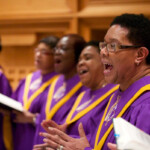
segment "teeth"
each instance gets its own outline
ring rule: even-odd
[[[80,70],[80,74],[84,73],[84,70]]]
[[[107,69],[113,65],[105,63],[104,64],[104,68]]]
[[[103,65],[112,65],[110,64],[104,63],[106,64]]]
[[[79,73],[82,74],[86,73],[88,71],[84,70],[80,70]]]

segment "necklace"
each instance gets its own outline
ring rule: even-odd
[[[62,83],[64,84],[56,90],[58,91],[56,91],[53,98],[56,100],[54,101],[57,101],[64,96],[64,95],[66,91],[66,83]]]
[[[90,99],[82,104],[76,108],[76,111],[80,111],[84,109],[89,103],[92,103],[90,102],[94,99],[95,95],[93,95]]]
[[[30,90],[34,91],[34,90],[38,89],[42,81],[42,77],[39,78],[32,82],[29,88],[30,88]]]
[[[111,120],[113,120],[111,119],[115,116],[115,112],[117,108],[119,101],[121,97],[122,96],[118,95],[117,98],[116,102],[112,105],[107,115],[106,116],[104,122],[105,120],[105,126],[107,126],[107,123]]]

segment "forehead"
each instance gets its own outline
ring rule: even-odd
[[[89,45],[91,46],[86,46],[82,51],[82,53],[98,53],[97,50],[98,49],[94,46]]]
[[[45,43],[42,42],[38,44],[37,47],[40,48],[51,48]]]
[[[73,45],[73,41],[71,37],[67,36],[66,37],[62,37],[59,41],[57,45],[58,46],[68,46]]]
[[[127,28],[123,27],[122,27],[119,25],[114,25],[110,27],[107,32],[104,39],[106,42],[121,42],[128,41],[127,34],[128,36],[129,30]]]

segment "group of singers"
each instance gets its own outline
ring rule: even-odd
[[[113,150],[117,150],[114,133],[112,120],[117,117],[121,117],[150,135],[150,121],[147,120],[150,118],[150,20],[141,14],[123,14],[114,18],[102,42],[96,41],[86,42],[83,37],[77,34],[67,34],[60,38],[53,36],[46,37],[40,40],[34,51],[35,57],[34,61],[37,71],[29,74],[20,82],[16,90],[13,93],[8,81],[4,75],[2,69],[0,72],[0,93],[7,95],[20,102],[24,108],[24,112],[13,111],[9,112],[0,108],[0,150],[93,150],[105,150],[109,149]]]

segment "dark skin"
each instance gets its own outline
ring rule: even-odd
[[[45,143],[44,144],[36,145],[34,147],[35,150],[44,148],[49,147],[50,150],[56,149],[60,146],[58,145],[63,145],[63,150],[84,150],[86,146],[87,147],[90,147],[90,145],[85,134],[82,124],[79,124],[78,130],[79,132],[80,138],[73,138],[69,136],[65,133],[66,127],[67,129],[67,124],[61,125],[56,124],[54,121],[50,120],[48,121],[44,120],[41,124],[47,133],[40,133],[41,136],[45,137],[44,140]],[[77,66],[78,73],[81,80],[83,84],[92,90],[96,90],[102,87],[102,86],[104,82],[104,78],[102,72],[103,72],[102,65],[100,61],[99,49],[93,46],[87,46],[82,50]],[[79,73],[86,69],[86,73],[82,74],[83,73]],[[96,78],[97,74],[99,78]],[[91,78],[94,78],[94,80],[91,80]],[[95,70],[97,71],[95,74]],[[93,65],[94,63],[94,67]]]
[[[68,35],[63,37],[62,37],[58,43],[56,47],[55,53],[54,56],[54,61],[55,71],[64,75],[66,80],[67,80],[72,77],[77,73],[76,69],[75,52],[74,46],[76,38],[75,39],[72,35]],[[67,127],[67,125],[65,124],[61,126],[62,125],[57,125],[54,121],[50,120],[48,121],[43,121],[42,124],[43,127],[48,133],[49,131],[48,127],[50,126],[55,128],[58,129],[60,129],[56,131],[56,132],[60,130],[61,132],[65,134],[66,133],[64,133]],[[39,147],[45,147],[45,145],[41,144],[43,145],[40,145],[34,146],[39,149]]]
[[[64,145],[63,150],[84,150],[85,147],[89,147],[90,146],[85,134],[82,124],[79,124],[79,129],[78,127],[80,138],[78,139],[72,138],[63,132],[59,130],[56,128],[49,127],[48,129],[48,133],[40,133],[41,136],[45,137],[43,141],[46,143],[43,144],[35,145],[33,150],[41,150],[46,149],[53,150],[57,149],[60,145]]]
[[[53,49],[49,47],[49,46],[44,43],[39,43],[35,49],[34,51],[35,53],[35,58],[34,62],[36,67],[41,71],[42,75],[44,75],[54,71],[54,68]],[[13,112],[16,116],[14,120],[13,121],[17,123],[29,123],[33,124],[33,118],[36,117],[36,114],[30,112],[26,110],[24,110],[23,113],[17,111],[13,111]]]
[[[56,47],[55,56],[54,54],[54,58],[55,64],[54,62],[55,70],[55,71],[64,75],[66,79],[68,79],[72,77],[76,74],[76,65],[75,58],[74,47],[74,43],[75,39],[71,36],[65,36],[61,38]]]
[[[38,44],[34,51],[34,58],[35,56],[34,62],[37,69],[41,70],[41,73],[44,74],[42,75],[47,74],[54,71],[54,52],[53,48],[52,48],[44,43],[43,44],[42,42]]]

